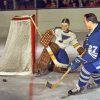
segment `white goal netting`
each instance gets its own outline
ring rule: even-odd
[[[23,16],[21,17],[14,17],[11,21],[10,27],[6,43],[4,50],[4,54],[3,52],[1,59],[0,57],[0,75],[18,75],[31,74],[32,72],[33,65],[34,61],[35,42],[35,31],[34,27],[35,28],[33,23],[31,22],[34,21],[34,16],[30,18],[30,16]],[[33,17],[33,21],[32,19]]]

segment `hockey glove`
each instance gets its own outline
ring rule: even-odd
[[[73,71],[77,69],[81,64],[83,61],[80,57],[76,57],[69,65],[69,68],[70,66],[72,71],[73,69]]]

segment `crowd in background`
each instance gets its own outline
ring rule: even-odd
[[[44,8],[42,9],[47,8],[71,8],[86,7],[100,7],[100,0],[0,0],[0,10],[7,10],[12,9],[10,10],[16,9],[20,9],[18,10],[23,9],[40,9]]]

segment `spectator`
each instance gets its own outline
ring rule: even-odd
[[[45,8],[47,3],[47,0],[36,0],[36,8]]]
[[[34,7],[34,0],[16,0],[18,9],[33,9]]]
[[[56,1],[54,0],[47,0],[46,7],[47,8],[57,8]]]
[[[93,1],[89,1],[88,5],[86,6],[91,8],[94,7],[95,7],[95,2]]]
[[[7,0],[4,0],[3,3],[6,10],[7,8]]]
[[[58,3],[58,7],[61,8],[65,7],[69,7],[70,0],[59,0]]]

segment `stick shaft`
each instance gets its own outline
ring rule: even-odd
[[[36,29],[40,37],[41,37],[41,34],[36,24],[32,18],[31,16],[30,18]]]
[[[70,72],[71,68],[69,67],[68,69],[63,75],[60,80],[63,80],[68,73]]]
[[[65,77],[66,76],[67,76],[71,69],[70,66],[68,69],[62,76],[58,81],[51,85],[53,86],[51,88],[53,89],[57,87],[58,87],[58,86],[60,83]]]

